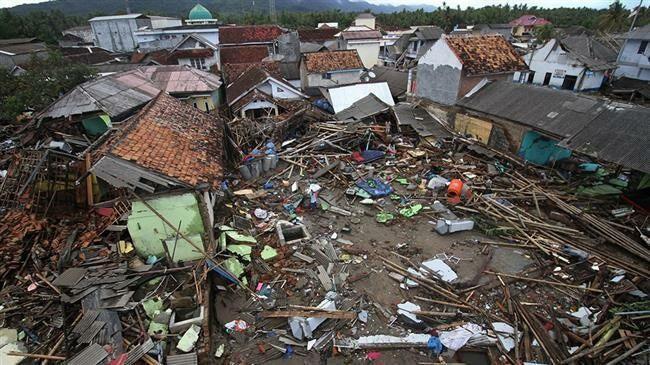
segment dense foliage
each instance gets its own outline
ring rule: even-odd
[[[13,120],[24,111],[35,110],[41,110],[62,94],[94,76],[93,70],[85,65],[71,63],[58,52],[51,52],[46,59],[34,58],[24,67],[29,71],[19,76],[13,76],[5,68],[0,68],[0,116],[0,120]]]

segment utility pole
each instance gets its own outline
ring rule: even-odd
[[[629,31],[632,31],[635,25],[638,15],[641,10],[641,5],[642,7],[643,0],[640,0],[638,7],[635,10],[635,12],[633,20],[631,25]]]
[[[277,18],[276,5],[275,0],[269,0],[269,12],[271,23],[276,24],[277,22]]]

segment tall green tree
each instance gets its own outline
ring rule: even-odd
[[[599,23],[599,28],[605,32],[622,31],[627,21],[628,14],[629,14],[620,0],[615,0],[609,7],[606,13],[600,16]]]
[[[86,65],[68,62],[59,52],[52,52],[44,59],[34,57],[25,67],[27,72],[18,76],[11,75],[7,69],[0,68],[0,117],[1,121],[13,121],[17,116],[26,111],[37,111],[44,108],[61,95],[94,76],[94,71]]]

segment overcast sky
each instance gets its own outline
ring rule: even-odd
[[[574,6],[584,6],[598,8],[606,8],[613,0],[581,0],[577,1],[557,0],[538,0],[518,1],[496,0],[446,0],[447,5],[454,7],[459,4],[463,7],[469,6],[478,7],[495,4],[518,4],[525,3],[532,7],[533,5],[547,7]],[[379,4],[409,4],[413,5],[422,4],[432,4],[438,6],[442,4],[443,0],[365,0],[369,2]],[[42,0],[0,0],[0,8],[9,7],[21,4],[42,2]],[[621,0],[628,9],[638,5],[638,0]],[[204,1],[208,3],[209,0]]]

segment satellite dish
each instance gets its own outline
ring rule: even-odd
[[[376,78],[376,74],[374,72],[370,71],[369,70],[368,75],[370,78]]]

